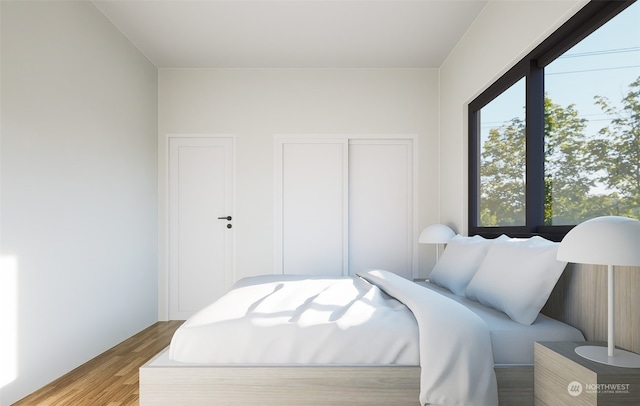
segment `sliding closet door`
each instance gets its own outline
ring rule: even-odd
[[[351,140],[349,144],[349,270],[352,275],[361,270],[375,268],[383,269],[393,272],[409,279],[413,277],[412,262],[413,185],[412,144],[411,140]]]
[[[345,271],[344,251],[346,243],[345,237],[346,223],[345,194],[347,146],[346,141],[334,140],[304,140],[283,143],[281,161],[282,171],[282,272],[286,274],[325,275],[341,276]]]
[[[413,139],[345,139],[285,139],[277,141],[276,174],[276,246],[275,253],[275,273],[317,275],[352,275],[361,270],[374,268],[385,269],[411,279],[415,264],[413,249],[413,227],[414,221],[413,200]]]

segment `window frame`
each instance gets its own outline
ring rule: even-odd
[[[469,235],[479,235],[489,238],[494,238],[502,234],[507,234],[513,237],[527,237],[538,235],[553,241],[560,241],[574,225],[550,226],[544,224],[544,68],[572,47],[598,29],[637,0],[592,0],[532,51],[492,84],[468,105],[468,135],[469,139],[468,158],[468,223]],[[508,89],[522,78],[525,78],[525,122],[526,169],[525,226],[478,226],[480,212],[480,110]]]

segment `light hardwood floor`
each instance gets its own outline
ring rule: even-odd
[[[57,405],[72,406],[113,406],[138,405],[139,389],[139,367],[149,360],[169,344],[173,333],[184,321],[171,321],[167,322],[158,322],[40,389],[28,396],[17,402],[13,406]]]

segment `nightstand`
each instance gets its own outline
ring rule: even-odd
[[[640,405],[640,368],[627,368],[615,367],[591,361],[580,356],[575,353],[575,348],[582,345],[601,345],[606,347],[606,343],[596,342],[564,342],[536,342],[534,346],[534,402],[535,406],[578,405],[605,405],[609,406],[626,405]]]

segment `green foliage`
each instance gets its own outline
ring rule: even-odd
[[[585,208],[582,204],[594,183],[583,169],[583,164],[588,153],[585,149],[585,131],[587,124],[587,120],[579,117],[579,113],[573,104],[563,108],[546,97],[544,102],[545,136],[545,224],[569,224],[584,215]]]
[[[640,218],[640,77],[629,85],[629,89],[622,101],[622,108],[615,108],[606,97],[595,96],[595,102],[612,120],[610,125],[601,129],[598,138],[590,141],[587,146],[591,152],[589,159],[589,168],[597,180],[606,186],[608,190],[613,191],[609,195],[611,205],[608,209],[609,214]]]
[[[508,226],[524,224],[525,214],[525,122],[515,118],[508,124],[496,129],[491,129],[481,152],[481,208],[480,217],[482,225],[503,225]]]
[[[564,107],[554,103],[547,97],[544,101],[545,156],[544,203],[545,225],[576,224],[588,218],[605,215],[621,215],[640,219],[640,77],[631,84],[619,108],[614,105],[605,97],[595,96],[595,104],[611,118],[611,123],[594,134],[587,134],[587,120],[580,117],[574,104]],[[480,225],[485,226],[524,225],[525,211],[525,121],[515,118],[492,130],[482,146],[480,176]]]

